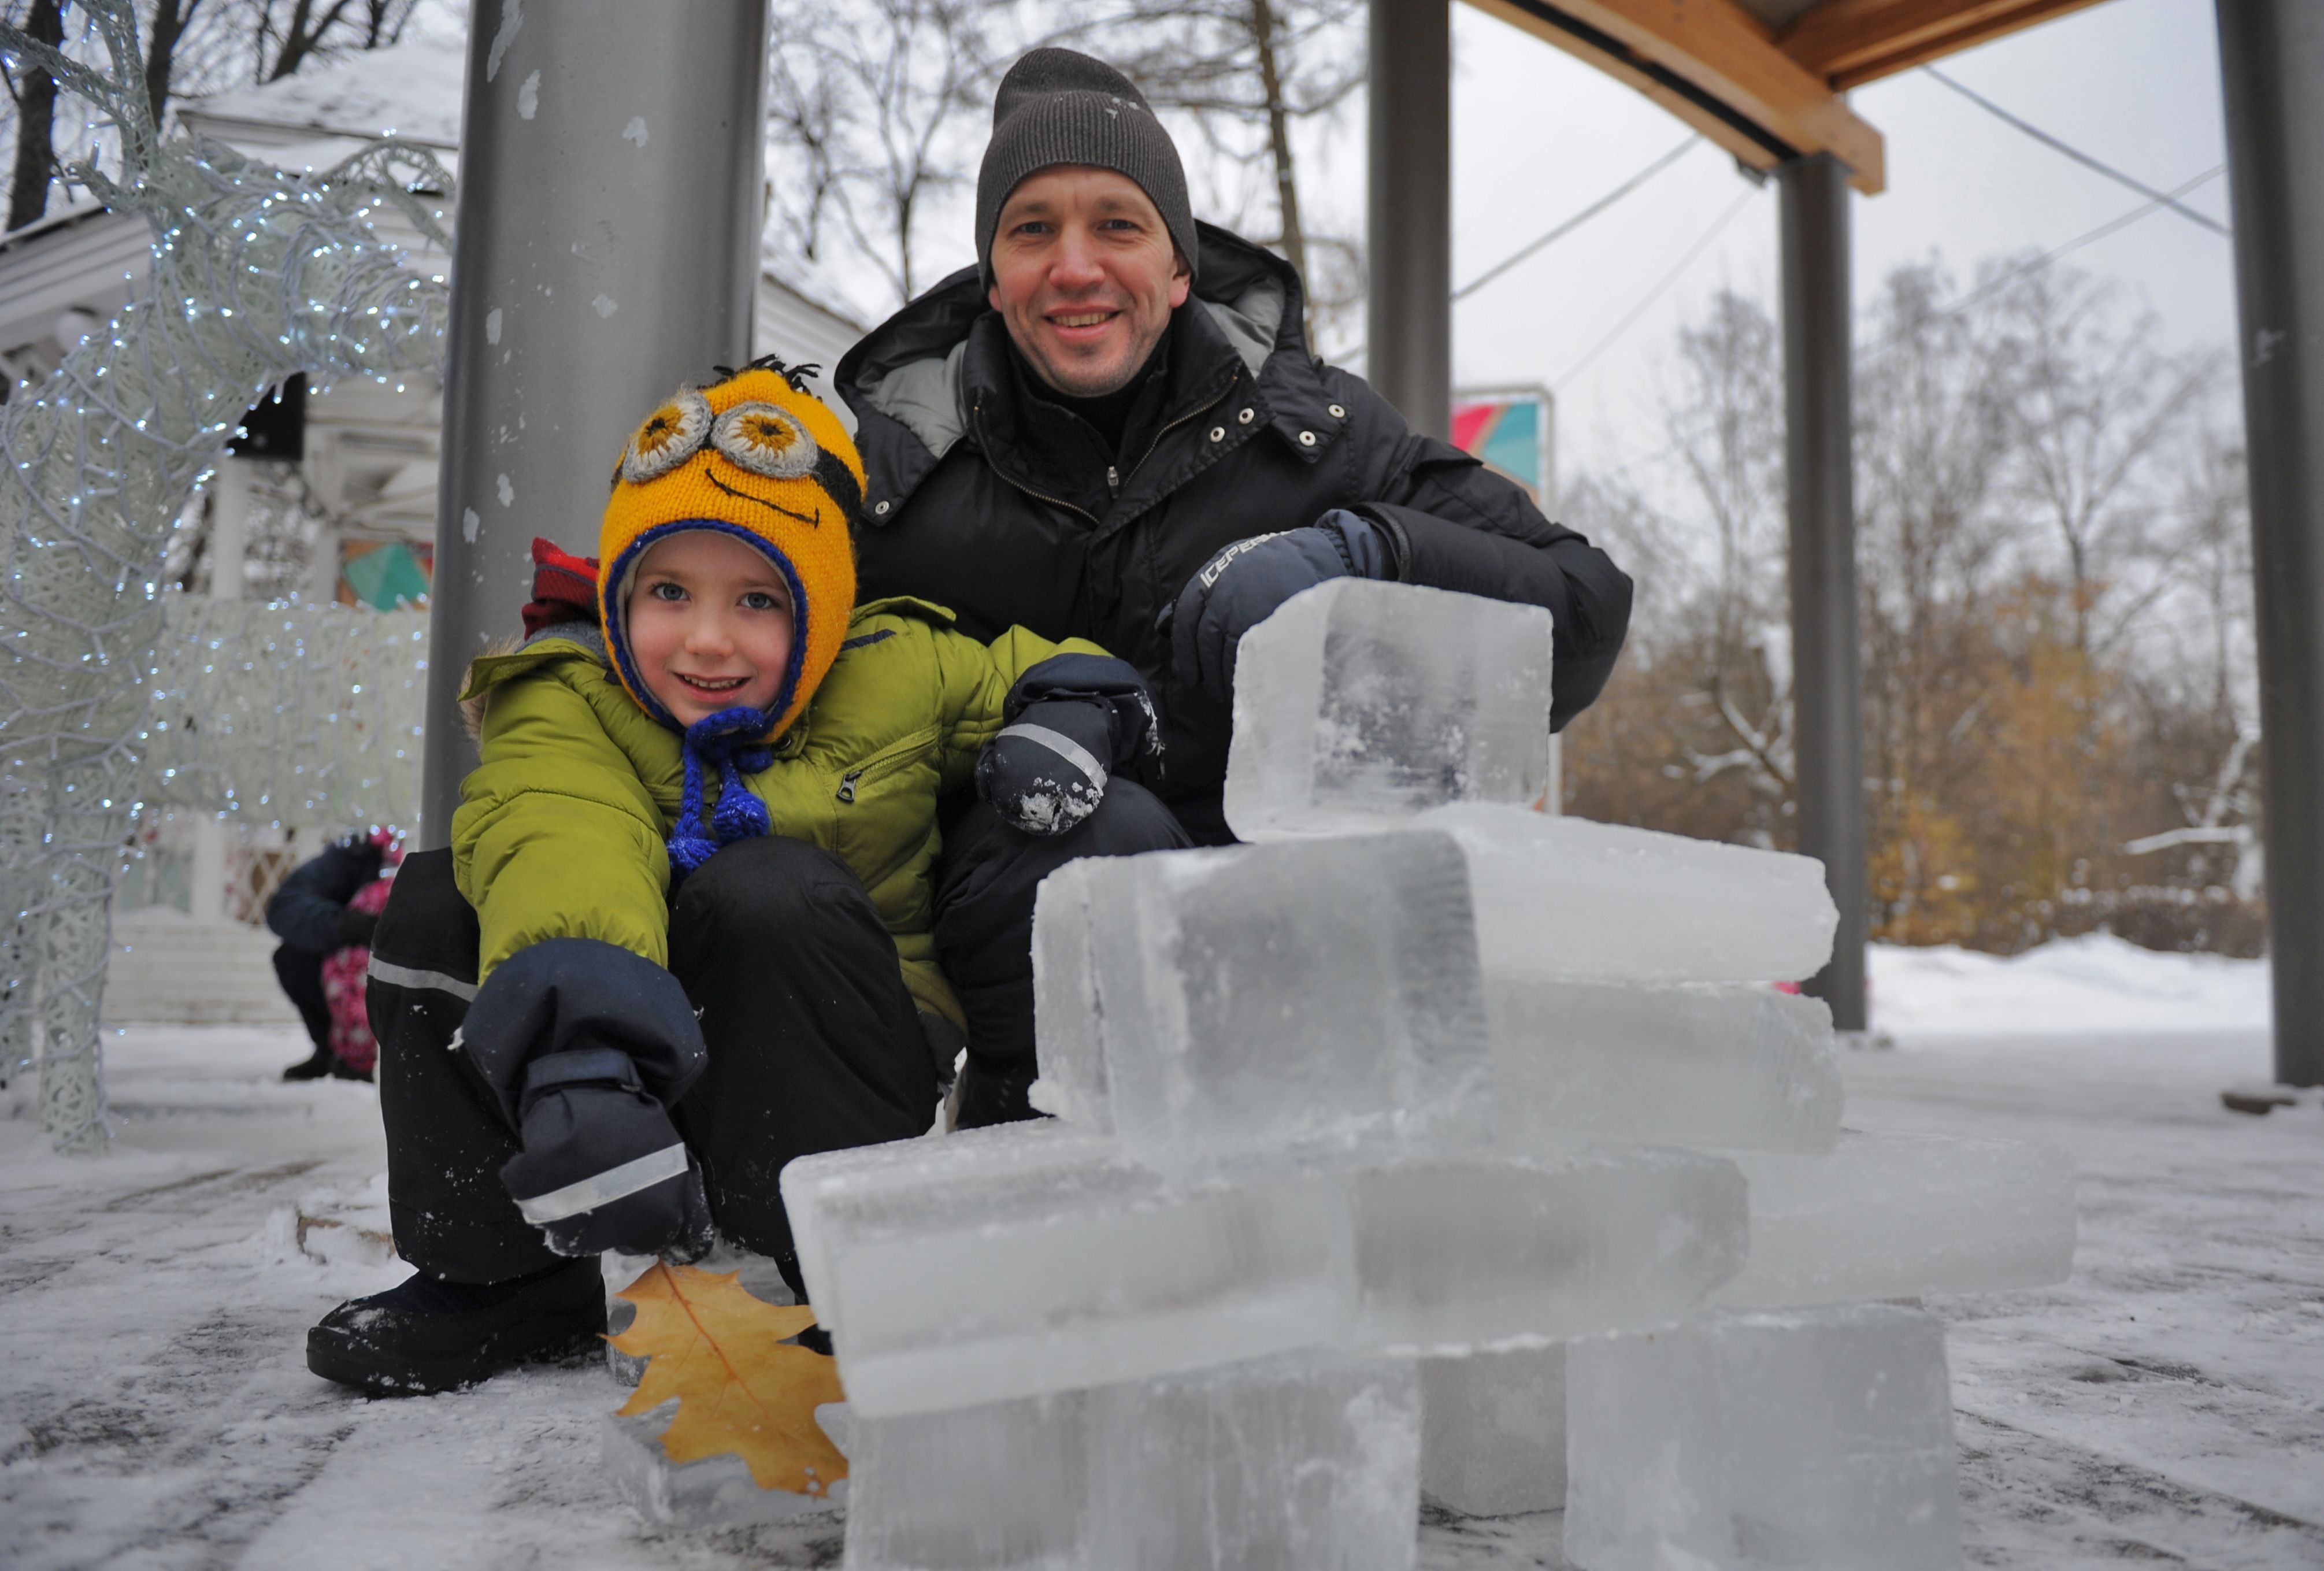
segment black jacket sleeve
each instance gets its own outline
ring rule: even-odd
[[[291,948],[318,956],[327,956],[341,947],[339,916],[349,900],[379,874],[382,854],[380,848],[357,836],[329,847],[290,873],[267,902],[266,925]]]
[[[1546,608],[1554,624],[1553,729],[1560,729],[1597,698],[1609,677],[1625,639],[1631,605],[1632,580],[1581,534],[1545,517],[1519,486],[1448,443],[1412,432],[1391,405],[1355,377],[1328,372],[1333,392],[1350,410],[1345,439],[1367,457],[1362,497],[1351,509],[1388,528],[1395,539],[1401,581]]]

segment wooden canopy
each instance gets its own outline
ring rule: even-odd
[[[1572,53],[1637,88],[1753,168],[1768,169],[1794,156],[1827,152],[1849,167],[1853,187],[1874,195],[1886,184],[1882,135],[1851,112],[1842,95],[1849,88],[2086,5],[2098,0],[1468,0],[1471,5]]]

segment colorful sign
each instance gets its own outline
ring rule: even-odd
[[[342,543],[342,572],[337,597],[341,604],[385,610],[424,604],[431,586],[433,544],[400,541],[351,541]]]
[[[1451,431],[1455,445],[1525,487],[1538,504],[1547,505],[1554,485],[1552,437],[1554,403],[1545,388],[1455,394]]]

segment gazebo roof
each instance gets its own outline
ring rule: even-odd
[[[1882,135],[1851,111],[1843,97],[1849,88],[2089,5],[2098,0],[1468,0],[1471,5],[1578,56],[1638,89],[1752,167],[1766,169],[1796,155],[1826,152],[1848,165],[1857,189],[1874,195],[1886,184]]]

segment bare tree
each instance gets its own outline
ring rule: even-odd
[[[57,86],[54,76],[34,65],[20,72],[5,71],[5,84],[16,110],[17,138],[6,227],[13,231],[45,215],[48,192],[57,164],[53,138]],[[32,0],[22,22],[28,35],[37,42],[58,47],[63,41],[63,0]]]
[[[204,0],[154,0],[148,25],[144,69],[146,91],[155,125],[163,125],[163,114],[171,96],[178,46],[191,27]]]
[[[860,257],[878,270],[892,305],[910,300],[929,282],[927,226],[944,199],[968,188],[997,69],[996,30],[1006,19],[983,0],[800,0],[777,9],[774,18],[770,93],[770,202],[775,245],[816,263]]]
[[[1897,270],[1870,305],[1855,384],[1858,559],[1875,932],[1895,942],[1960,942],[2001,952],[2101,925],[2154,947],[2255,950],[2260,938],[2248,556],[2239,457],[2231,440],[2203,430],[2213,362],[2155,350],[2149,328],[2114,310],[2102,285],[2061,270],[2032,299],[1973,290],[1964,300],[1935,263]],[[1568,516],[1615,550],[1638,578],[1631,647],[1604,698],[1569,732],[1567,774],[1575,811],[1714,837],[1780,844],[1790,836],[1790,698],[1784,615],[1780,385],[1772,323],[1754,301],[1718,296],[1681,330],[1658,485],[1583,476],[1568,489]]]
[[[2126,561],[2151,550],[2150,462],[2192,418],[2218,383],[2221,363],[2217,354],[2165,355],[2153,347],[2158,327],[2151,314],[2126,323],[2119,319],[2116,288],[2073,268],[2034,268],[2000,294],[1991,309],[2001,337],[1997,361],[2015,441],[2014,476],[2017,496],[2043,518],[2059,549],[2075,605],[2075,645],[2089,653],[2120,633],[2127,616],[2120,612],[2102,625],[2098,601]],[[2006,261],[1987,265],[1988,275],[2015,265]]]

